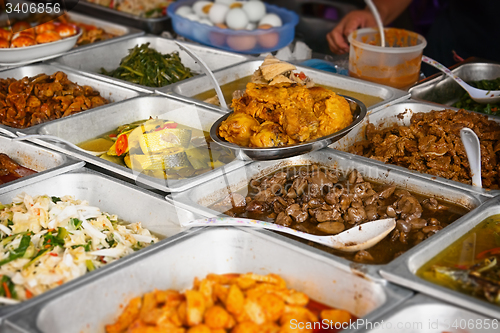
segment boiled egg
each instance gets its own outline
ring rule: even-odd
[[[249,22],[247,15],[243,9],[239,8],[235,8],[229,10],[226,17],[226,23],[229,28],[235,30],[245,29],[247,25]]]
[[[268,24],[274,27],[278,27],[282,26],[282,22],[281,18],[277,15],[273,13],[271,13],[266,15],[260,20],[258,25],[260,26]]]
[[[192,14],[188,14],[184,17],[192,21],[200,21],[200,17],[194,13],[190,13]]]
[[[255,30],[257,26],[255,23],[250,22],[250,24],[249,22],[245,28],[247,30]]]
[[[208,16],[211,22],[215,24],[224,23],[226,19],[226,15],[228,14],[229,10],[229,6],[219,3],[214,3],[212,7],[210,9],[209,14]]]
[[[199,24],[200,23],[210,26],[213,26],[214,24],[208,19],[206,18],[202,18],[204,19],[199,20]]]
[[[187,6],[181,6],[176,10],[175,14],[180,16],[182,17],[186,17],[186,15],[194,13],[191,7]]]
[[[235,0],[215,0],[215,3],[225,4],[225,5],[229,6],[237,1]]]
[[[250,50],[254,48],[257,42],[257,40],[255,36],[243,35],[232,35],[227,37],[227,45],[236,51],[246,51]]]
[[[243,9],[247,15],[249,19],[250,22],[257,22],[263,18],[266,14],[266,8],[263,2],[259,1],[248,1],[250,2],[246,2],[243,6]]]
[[[213,3],[209,1],[202,0],[200,1],[195,2],[192,8],[195,14],[199,16],[200,18],[207,17],[210,9],[213,4]]]

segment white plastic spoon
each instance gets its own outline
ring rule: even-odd
[[[500,102],[500,90],[489,91],[475,88],[466,83],[460,78],[454,74],[446,67],[440,63],[426,56],[422,56],[422,61],[434,67],[443,72],[454,80],[464,89],[465,89],[472,99],[477,102],[482,104],[495,103]]]
[[[55,136],[49,135],[45,135],[35,134],[33,135],[28,135],[16,137],[13,138],[13,141],[24,141],[32,139],[40,139],[49,141],[53,141],[62,143],[72,148],[83,152],[89,154],[96,156],[99,156],[107,152],[109,150],[98,152],[86,150],[70,142]]]
[[[381,41],[381,47],[385,47],[385,36],[383,24],[379,13],[375,5],[372,1],[373,0],[365,0],[365,2],[374,16],[377,26],[379,30]]]
[[[463,127],[460,132],[461,139],[465,149],[469,163],[472,175],[472,186],[482,187],[481,168],[481,159],[480,142],[477,136],[473,130],[469,128]]]
[[[228,106],[227,105],[223,94],[219,84],[213,73],[202,59],[188,47],[181,42],[175,41],[177,45],[195,60],[200,66],[202,70],[207,76],[211,81],[213,85],[220,103],[221,107],[228,110]]]
[[[396,227],[396,221],[392,218],[379,220],[368,222],[352,228],[336,235],[330,236],[318,236],[302,232],[273,223],[247,219],[231,218],[220,217],[218,218],[211,218],[191,221],[183,224],[184,227],[213,226],[242,226],[267,229],[286,233],[324,245],[328,246],[335,249],[347,252],[353,252],[366,249],[375,245],[390,233]]]

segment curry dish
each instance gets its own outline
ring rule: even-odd
[[[481,162],[482,183],[484,188],[493,189],[499,189],[500,181],[497,165],[500,149],[500,124],[487,118],[486,116],[463,110],[444,110],[425,113],[416,113],[412,116],[410,126],[393,125],[381,129],[372,124],[368,124],[366,128],[366,140],[358,142],[349,148],[349,152],[381,161],[385,163],[398,165],[413,170],[465,183],[471,185],[471,174],[468,159],[460,135],[460,130],[464,127],[471,128],[478,136],[481,146]]]
[[[59,71],[51,75],[42,74],[32,77],[25,77],[19,80],[11,78],[4,79],[0,78],[0,122],[4,125],[17,128],[25,128],[39,124],[48,121],[57,119],[109,103],[106,99],[100,96],[100,93],[89,86],[81,86],[69,80],[64,72]]]
[[[125,308],[114,324],[106,325],[106,333],[148,333],[159,332],[182,333],[250,333],[335,332],[336,330],[317,329],[320,320],[327,320],[333,328],[336,323],[348,323],[356,318],[347,311],[328,307],[313,301],[305,294],[288,288],[283,278],[276,274],[260,275],[248,273],[246,274],[209,274],[202,280],[195,278],[193,288],[182,292],[174,290],[156,290],[132,299]],[[296,330],[299,322],[305,328]],[[315,324],[316,329],[307,329]]]
[[[228,141],[241,146],[258,147],[268,147],[283,146],[313,140],[336,132],[348,126],[353,119],[349,103],[342,97],[322,87],[307,88],[297,83],[287,83],[272,85],[249,83],[243,96],[233,100],[234,113],[223,122],[218,129],[219,135]]]
[[[409,249],[435,234],[467,212],[466,208],[439,200],[410,192],[392,185],[385,185],[365,180],[362,174],[355,169],[345,177],[335,171],[318,165],[288,167],[270,175],[251,181],[246,192],[235,192],[210,208],[228,215],[271,222],[308,233],[322,236],[334,235],[367,222],[387,218],[396,218],[397,227],[386,237],[372,248],[352,253],[344,252],[311,242],[310,245],[353,261],[371,264],[386,264]]]
[[[0,185],[17,179],[26,176],[36,173],[36,171],[23,167],[13,160],[7,155],[3,153],[0,153]]]

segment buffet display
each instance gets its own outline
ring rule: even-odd
[[[346,325],[361,320],[417,320],[441,313],[446,318],[500,319],[500,180],[497,166],[500,148],[500,123],[497,104],[478,104],[440,75],[418,83],[406,91],[359,79],[367,75],[341,76],[289,63],[270,55],[256,58],[235,53],[260,53],[288,43],[297,17],[280,8],[257,1],[111,1],[85,1],[79,6],[83,11],[98,7],[96,16],[117,22],[125,18],[155,30],[169,19],[179,34],[220,49],[189,44],[215,74],[230,110],[224,109],[200,66],[171,39],[151,35],[140,37],[108,28],[68,13],[48,22],[39,15],[0,30],[0,51],[43,46],[74,38],[76,47],[52,61],[0,71],[0,330],[20,327],[29,332],[213,332],[340,332]],[[468,61],[455,69],[466,81],[485,91],[499,89],[500,66]],[[460,135],[461,128],[470,128],[478,137],[483,188],[473,186],[470,158]],[[216,223],[227,217],[263,221],[287,233],[247,227],[229,227]],[[369,237],[350,244],[341,238],[350,233]],[[300,237],[299,232],[331,240],[331,245]],[[194,220],[206,221],[207,228],[188,229]],[[375,229],[369,227],[383,221],[393,221]],[[364,327],[355,332],[380,332]],[[424,305],[437,310],[430,315]],[[65,310],[79,303],[74,312]]]

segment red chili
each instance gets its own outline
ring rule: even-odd
[[[176,128],[178,124],[176,123],[168,123],[154,130],[155,131],[159,131],[167,128],[171,129],[175,129]]]
[[[492,249],[486,250],[480,253],[475,257],[478,259],[482,259],[488,256],[493,255],[500,254],[500,247],[496,248],[494,248]]]
[[[115,138],[118,136],[115,134],[109,134],[109,137],[111,138]]]
[[[2,282],[4,283],[2,284],[5,291],[6,297],[8,298],[12,298],[11,293],[8,287],[6,282]]]
[[[51,256],[58,257],[58,254],[50,252],[49,255]]]
[[[119,136],[116,142],[116,151],[118,156],[120,156],[124,153],[126,152],[128,145],[128,139],[126,134],[124,134]]]
[[[25,290],[26,296],[26,298],[30,299],[31,297],[32,299],[33,295],[28,289]]]

